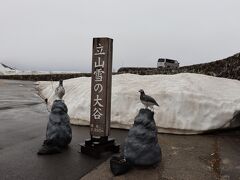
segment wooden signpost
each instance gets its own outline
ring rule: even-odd
[[[94,38],[93,41],[92,64],[92,70],[91,93],[91,98],[90,121],[90,139],[85,140],[85,144],[81,144],[81,152],[95,157],[100,157],[101,153],[107,151],[119,152],[120,146],[116,144],[114,139],[109,138],[110,132],[111,110],[111,93],[112,71],[112,54],[113,40],[109,38]]]

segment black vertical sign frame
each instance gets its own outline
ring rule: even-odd
[[[116,153],[120,152],[120,145],[115,143],[115,141],[113,138],[109,138],[110,133],[111,111],[111,103],[112,69],[113,43],[113,39],[108,38],[104,37],[105,38],[93,38],[92,64],[91,90],[91,96],[90,119],[90,138],[85,140],[85,143],[80,144],[81,146],[81,152],[94,157],[99,158],[102,152],[109,151]]]
[[[105,136],[109,136],[110,130],[111,106],[111,94],[112,72],[112,59],[113,39],[107,38],[94,38],[93,41],[92,64],[92,69],[91,92],[91,99],[90,122],[90,136],[99,136],[103,137]]]

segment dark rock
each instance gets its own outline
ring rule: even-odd
[[[154,165],[160,162],[162,154],[161,153],[161,149],[158,143],[157,133],[157,129],[153,116],[154,116],[154,112],[153,112],[148,109],[141,109],[135,119],[133,126],[129,131],[128,135],[125,141],[124,152],[124,156],[128,162],[129,162],[134,165],[145,166],[149,166]]]
[[[142,75],[163,74],[167,74],[188,73],[195,73],[208,75],[217,77],[221,77],[225,78],[234,79],[240,80],[240,70],[239,72],[240,64],[240,53],[237,53],[237,54],[221,60],[214,61],[207,63],[198,64],[187,66],[183,66],[175,69],[163,68],[156,68],[148,67],[150,68],[144,67],[121,67],[117,72],[121,74],[125,73],[129,73]]]
[[[240,111],[236,111],[233,115],[233,117],[230,122],[230,128],[233,128],[240,127]]]
[[[47,145],[47,141],[44,141],[44,143],[41,148],[38,152],[38,155],[52,154],[61,153],[62,152],[60,148],[57,146],[51,145]]]
[[[70,124],[70,119],[67,113],[68,111],[67,107],[63,101],[61,100],[55,100],[52,106],[51,112],[49,117],[49,121],[47,126],[46,139],[42,147],[39,151],[38,154],[50,154],[57,153],[61,152],[62,149],[66,148],[71,141],[72,137],[72,132]]]
[[[132,164],[131,164],[122,157],[113,156],[110,161],[110,167],[112,172],[115,176],[120,175],[121,175],[127,172],[132,168]]]

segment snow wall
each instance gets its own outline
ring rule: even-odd
[[[114,75],[112,79],[112,99],[111,122],[111,127],[129,129],[132,125],[135,117],[140,109],[145,107],[140,102],[138,89],[143,89],[145,93],[151,96],[157,101],[160,106],[153,109],[155,113],[154,118],[159,132],[179,134],[196,134],[211,130],[240,126],[240,112],[240,81],[197,74],[189,73],[183,73],[174,75],[142,75],[126,74]],[[63,99],[68,107],[72,124],[81,125],[89,125],[90,116],[91,78],[87,77],[81,77],[63,81],[66,93]],[[38,88],[42,97],[48,99],[50,107],[55,98],[54,91],[59,82],[49,82],[43,81],[38,83]]]

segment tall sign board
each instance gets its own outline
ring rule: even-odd
[[[90,132],[91,136],[108,136],[109,132],[111,113],[111,93],[112,71],[112,58],[113,40],[109,38],[94,38],[93,41],[92,64],[92,76],[91,93],[90,128]]]
[[[109,38],[93,38],[92,64],[91,90],[91,97],[90,120],[90,139],[85,140],[85,144],[81,144],[81,151],[82,153],[96,157],[100,157],[101,153],[106,151],[119,152],[120,148],[120,145],[116,144],[114,139],[109,138],[110,131],[111,111],[111,92],[112,74],[112,70],[113,40]]]

